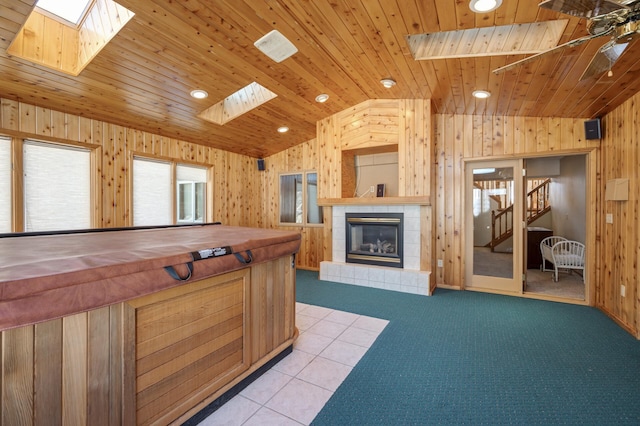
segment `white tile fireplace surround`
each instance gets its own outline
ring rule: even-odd
[[[333,209],[332,260],[320,262],[320,279],[330,281],[424,295],[428,295],[429,287],[429,276],[430,272],[420,271],[420,205],[335,205]],[[350,263],[346,263],[345,218],[346,213],[404,213],[403,234],[403,246],[404,268],[375,266]]]

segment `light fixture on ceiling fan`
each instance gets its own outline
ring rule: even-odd
[[[619,3],[612,0],[578,0],[570,2],[563,0],[545,0],[539,4],[539,7],[582,18],[587,18],[587,29],[589,35],[568,42],[548,50],[528,57],[496,69],[492,72],[498,74],[550,54],[559,52],[565,49],[578,46],[590,40],[609,35],[612,39],[598,50],[581,76],[580,81],[608,71],[612,73],[611,68],[622,54],[631,40],[640,35],[640,0],[629,0]]]

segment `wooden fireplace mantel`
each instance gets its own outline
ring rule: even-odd
[[[319,206],[357,205],[419,205],[430,206],[431,204],[429,196],[404,196],[402,197],[379,197],[357,198],[320,198],[316,201]]]

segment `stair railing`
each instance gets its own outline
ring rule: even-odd
[[[545,179],[545,180],[527,193],[527,224],[530,224],[546,213],[551,209],[549,200],[551,179]]]
[[[496,246],[513,235],[513,204],[505,209],[497,211],[492,209],[491,224],[492,236],[489,244],[492,252],[493,252]]]
[[[543,215],[551,210],[549,199],[551,179],[546,179],[527,193],[527,226]],[[509,238],[513,235],[513,203],[506,208],[501,210],[492,210],[491,225],[491,240],[488,245],[493,253],[495,247]]]

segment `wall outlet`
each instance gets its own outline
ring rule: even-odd
[[[606,216],[606,223],[609,224],[613,224],[613,214],[609,213],[607,213]]]
[[[621,297],[625,297],[626,295],[626,289],[625,285],[621,285],[620,288]]]
[[[443,267],[443,260],[441,259],[437,259],[437,267]]]
[[[375,191],[375,186],[373,185],[370,186],[370,191],[371,193],[375,193],[376,189]]]

